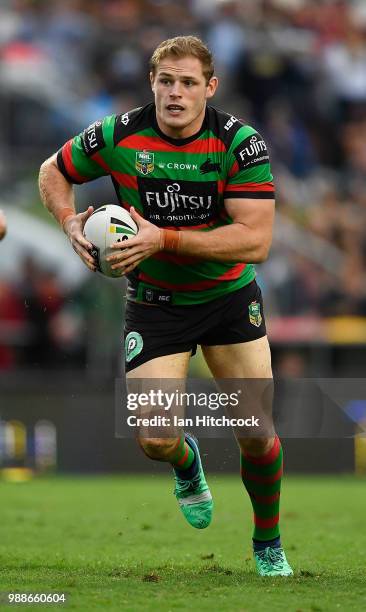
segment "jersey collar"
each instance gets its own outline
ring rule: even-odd
[[[200,137],[207,128],[208,122],[208,110],[207,105],[204,119],[200,130],[191,136],[187,138],[181,138],[179,139],[173,138],[163,133],[159,127],[157,122],[156,115],[155,104],[152,104],[151,113],[152,111],[152,123],[154,131],[158,134],[160,138],[167,142],[176,146],[182,146],[190,143]]]

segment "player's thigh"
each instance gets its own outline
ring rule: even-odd
[[[255,340],[231,345],[211,346],[201,347],[210,370],[215,378],[220,380],[219,388],[227,392],[233,391],[239,386],[241,390],[241,401],[234,411],[229,409],[229,415],[238,419],[252,417],[258,417],[258,429],[242,427],[234,428],[234,433],[242,452],[247,452],[251,454],[261,456],[272,447],[274,439],[274,427],[272,415],[273,388],[270,350],[267,336]]]
[[[236,379],[272,378],[271,355],[267,335],[255,340],[239,343],[223,345],[206,346],[202,346],[202,351],[207,364],[210,370],[215,378],[238,378]]]
[[[166,419],[160,426],[141,425],[136,429],[135,434],[140,445],[149,457],[163,460],[175,448],[183,433],[180,427],[175,426],[173,416],[184,417],[184,406],[171,404],[167,412],[166,406],[155,400],[159,397],[165,397],[184,392],[191,352],[184,352],[162,356],[149,360],[126,373],[127,389],[129,394],[133,393],[136,397],[149,397],[152,401],[139,406],[136,415],[147,420],[159,416]]]
[[[144,379],[185,379],[187,376],[191,351],[165,355],[154,358],[140,365],[126,373],[127,380],[137,378]]]

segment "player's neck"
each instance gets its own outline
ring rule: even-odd
[[[205,117],[206,109],[205,107],[198,117],[192,122],[186,126],[181,128],[167,125],[156,113],[156,121],[159,128],[162,134],[170,138],[178,140],[190,138],[196,134],[198,135],[201,130]]]

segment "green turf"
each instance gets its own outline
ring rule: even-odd
[[[366,610],[366,480],[351,477],[285,478],[282,500],[282,535],[288,557],[296,572],[293,579],[258,578],[255,574],[250,550],[251,522],[250,506],[238,477],[208,475],[215,502],[214,521],[206,531],[195,530],[185,523],[172,493],[173,480],[156,476],[132,477],[92,477],[41,479],[22,484],[0,483],[0,591],[63,592],[68,593],[68,609],[84,611],[94,610],[161,611],[177,610],[250,611],[305,611]],[[26,605],[27,610],[51,608]]]

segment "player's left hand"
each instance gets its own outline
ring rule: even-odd
[[[124,274],[129,273],[144,260],[148,258],[155,253],[162,250],[163,240],[163,234],[162,230],[139,215],[132,206],[129,211],[132,218],[138,226],[138,234],[134,237],[128,239],[128,246],[121,248],[121,243],[115,243],[111,245],[111,248],[116,250],[116,253],[106,258],[111,264],[112,269],[123,270]]]

